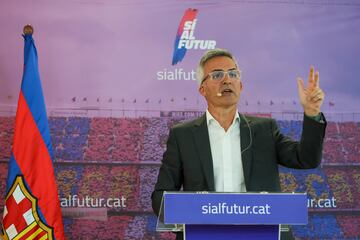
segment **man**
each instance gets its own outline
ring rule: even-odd
[[[235,59],[231,53],[223,49],[215,49],[204,54],[199,63],[197,74],[200,94],[205,97],[208,107],[206,113],[198,119],[175,126],[171,129],[167,143],[167,148],[164,154],[156,185],[152,197],[152,204],[154,212],[158,215],[163,191],[179,191],[182,187],[184,191],[202,191],[235,192],[258,191],[281,192],[279,177],[278,164],[288,167],[305,169],[316,168],[320,163],[322,156],[322,148],[326,125],[325,119],[320,110],[325,95],[319,86],[319,73],[311,67],[306,87],[302,79],[298,77],[298,89],[300,101],[304,111],[303,131],[301,140],[296,142],[281,134],[276,124],[275,120],[248,116],[238,113],[237,106],[243,87],[241,79],[241,72]],[[181,239],[179,234],[177,239]]]

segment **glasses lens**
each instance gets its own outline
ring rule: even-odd
[[[239,79],[240,78],[240,74],[239,71],[235,70],[231,70],[229,71],[228,72],[228,76],[233,79]]]
[[[224,76],[224,72],[222,71],[215,71],[211,73],[211,78],[214,80],[222,80]]]

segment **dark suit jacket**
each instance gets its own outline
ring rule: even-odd
[[[242,162],[246,187],[247,191],[258,191],[281,192],[279,179],[278,164],[291,168],[299,168],[304,169],[315,168],[320,164],[322,156],[322,148],[326,125],[326,122],[320,123],[310,118],[304,116],[302,136],[300,142],[296,142],[281,134],[275,120],[271,119],[246,116],[246,120],[240,113],[240,124],[241,146],[238,146],[243,150],[250,146],[247,150],[242,153]],[[157,181],[152,197],[152,206],[154,211],[158,216],[163,191],[177,191],[182,188],[185,191],[215,191],[213,168],[209,137],[206,119],[206,114],[195,120],[175,126],[171,129],[167,143],[167,148],[164,154]]]

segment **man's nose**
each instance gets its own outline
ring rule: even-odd
[[[229,76],[227,72],[225,74],[222,82],[224,83],[222,84],[231,84],[231,78],[230,80]]]

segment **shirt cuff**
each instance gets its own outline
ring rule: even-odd
[[[307,116],[307,117],[320,123],[323,123],[324,121],[323,115],[320,113],[318,115],[314,116]]]

